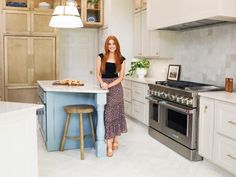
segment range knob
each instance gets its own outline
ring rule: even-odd
[[[178,103],[182,103],[183,97],[182,96],[178,96],[177,95],[176,100]]]
[[[176,97],[176,95],[174,95],[170,94],[169,97],[169,98],[171,101],[175,101]]]
[[[164,93],[163,96],[164,98],[168,98],[168,93]]]
[[[153,95],[156,96],[158,95],[158,91],[152,91],[154,92]]]
[[[189,105],[193,105],[193,99],[188,99],[186,104]]]
[[[183,98],[182,100],[182,104],[187,104],[187,103],[189,99],[187,98]]]

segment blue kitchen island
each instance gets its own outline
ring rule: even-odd
[[[106,155],[105,131],[104,124],[104,107],[106,103],[106,95],[109,90],[103,90],[99,87],[94,85],[74,86],[52,85],[53,81],[38,81],[38,91],[39,99],[40,103],[45,104],[44,109],[39,110],[38,113],[39,126],[47,149],[49,151],[58,151],[60,148],[61,139],[63,134],[66,118],[66,114],[64,111],[64,106],[76,104],[89,104],[93,105],[96,109],[93,115],[96,129],[96,143],[95,148],[97,157],[102,157]],[[78,115],[72,114],[68,131],[67,135],[75,136],[79,135],[79,120]],[[78,141],[67,139],[65,145],[65,149],[76,149],[81,147]],[[89,120],[84,118],[84,134],[90,134],[91,130],[89,124]],[[93,147],[92,138],[85,138],[85,147]]]

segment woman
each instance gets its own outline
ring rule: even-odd
[[[108,89],[109,91],[107,98],[107,103],[105,107],[105,114],[104,118],[105,128],[105,138],[107,142],[107,156],[111,157],[113,154],[113,150],[118,149],[118,137],[123,133],[127,132],[127,127],[125,119],[124,110],[123,89],[121,83],[124,77],[125,64],[124,60],[126,59],[121,55],[119,42],[115,36],[108,36],[106,40],[104,45],[105,53],[101,53],[97,58],[96,69],[96,75],[102,89]]]

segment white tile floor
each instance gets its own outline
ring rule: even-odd
[[[111,158],[106,157],[102,158],[96,158],[94,149],[85,149],[85,160],[80,160],[80,150],[69,150],[62,152],[47,152],[39,132],[39,177],[233,177],[233,176],[219,168],[206,161],[195,162],[191,162],[161,144],[148,135],[146,127],[132,120],[127,119],[128,127],[128,133],[122,135],[120,139],[120,145],[118,149]]]

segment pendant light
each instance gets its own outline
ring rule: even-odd
[[[80,15],[77,8],[77,3],[74,1],[76,0],[67,0],[66,5],[62,6],[56,6],[49,24],[50,27],[63,28],[78,28],[83,27],[83,25],[82,21],[80,17]]]

